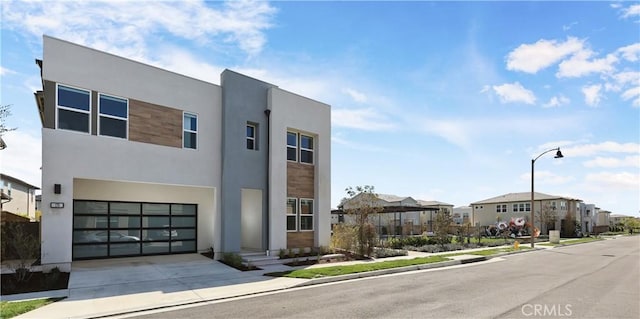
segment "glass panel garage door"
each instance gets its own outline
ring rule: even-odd
[[[196,252],[197,205],[191,204],[123,202],[74,200],[73,241],[73,260],[131,256],[188,253]]]

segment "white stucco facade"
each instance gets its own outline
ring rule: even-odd
[[[45,36],[43,59],[41,63],[44,97],[39,106],[43,123],[42,136],[42,263],[45,268],[57,267],[67,272],[74,257],[74,244],[90,249],[89,243],[75,243],[74,201],[87,201],[180,204],[196,205],[197,209],[195,232],[196,251],[204,251],[213,246],[215,252],[237,252],[236,247],[264,250],[264,232],[268,230],[268,250],[277,250],[286,247],[287,237],[285,211],[287,184],[286,131],[292,127],[315,137],[315,243],[328,246],[330,229],[330,106],[287,92],[276,87],[268,89],[267,105],[250,105],[261,115],[266,108],[271,109],[269,146],[258,149],[269,154],[269,166],[250,166],[251,170],[268,170],[269,179],[268,188],[263,189],[238,183],[224,183],[223,154],[248,157],[259,153],[246,153],[245,137],[234,133],[244,134],[244,122],[253,122],[246,109],[241,111],[233,106],[244,103],[244,87],[258,95],[262,87],[253,80],[242,82],[245,76],[231,72],[236,80],[232,92],[240,96],[223,98],[223,87],[134,61],[53,38]],[[163,136],[153,136],[143,141],[131,139],[131,107],[138,107],[136,132],[147,126],[146,113],[168,111],[166,120],[162,115],[148,116],[150,135],[157,134],[153,130],[168,121],[175,125],[177,115],[179,122],[178,133],[188,134],[182,116],[186,113],[197,115],[196,149],[163,142]],[[89,92],[90,102],[88,133],[58,128],[58,89],[60,85]],[[101,135],[97,127],[101,118],[96,101],[102,93],[138,103],[133,106],[128,102],[126,135],[122,138]],[[228,130],[224,129],[224,111],[236,117],[243,126],[236,130],[237,123],[227,123]],[[238,168],[225,170],[229,181],[239,174]],[[102,226],[89,229],[111,231],[111,219]],[[237,198],[223,195],[228,194],[238,193]],[[60,185],[59,193],[54,190],[54,185]],[[267,197],[269,205],[264,204]]]
[[[282,186],[287,184],[287,130],[301,131],[314,137],[316,146],[314,150],[315,180],[315,199],[317,203],[315,207],[315,241],[318,246],[329,246],[331,227],[331,216],[330,189],[331,185],[330,168],[331,163],[330,146],[331,131],[330,118],[330,107],[325,104],[294,94],[278,88],[271,88],[268,94],[268,107],[271,111],[270,140],[270,160],[269,173],[271,186],[270,201],[270,249],[274,250],[286,247],[286,220],[281,213],[286,211],[287,188]]]

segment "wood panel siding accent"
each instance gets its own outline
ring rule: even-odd
[[[154,144],[182,148],[182,132],[183,112],[180,110],[136,100],[129,98],[129,140],[134,141]]]
[[[315,166],[306,164],[287,162],[287,197],[304,198],[308,198],[313,199],[315,194],[314,184],[315,178]]]
[[[310,231],[303,232],[287,232],[287,249],[296,248],[303,248],[308,247],[312,248],[315,247],[314,242],[314,233],[316,232]]]

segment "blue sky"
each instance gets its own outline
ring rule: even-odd
[[[3,136],[9,147],[0,153],[2,172],[40,186],[40,124],[32,92],[40,87],[39,70],[33,60],[42,57],[42,34],[50,35],[218,84],[220,72],[227,67],[332,105],[332,207],[344,197],[346,186],[373,185],[377,192],[445,202],[458,206],[511,192],[530,191],[530,160],[550,148],[560,147],[565,157],[559,160],[548,154],[536,161],[536,191],[578,198],[618,214],[638,215],[640,211],[640,5],[636,2],[217,2],[188,1],[170,2],[24,2],[2,1],[1,103],[13,105],[7,125],[19,129]]]

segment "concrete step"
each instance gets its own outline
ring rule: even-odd
[[[283,264],[278,256],[267,256],[264,254],[261,255],[258,255],[242,256],[244,265],[245,264],[250,264],[254,266],[258,267],[266,265],[270,265]]]

